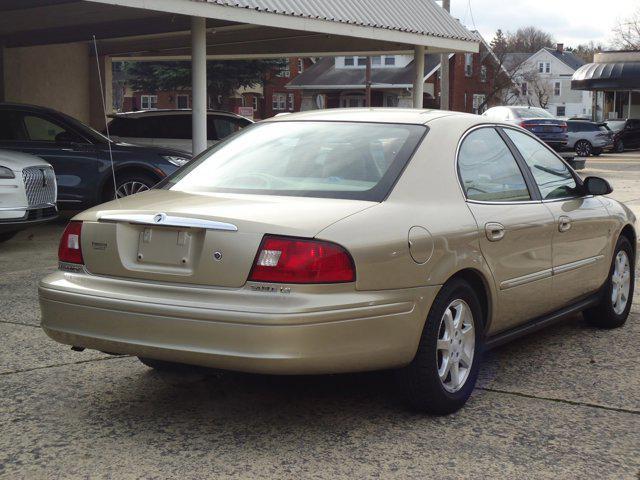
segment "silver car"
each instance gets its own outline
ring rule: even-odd
[[[613,147],[613,133],[606,126],[588,121],[574,120],[576,121],[567,121],[568,129],[568,137],[567,148],[575,151],[578,156],[583,157],[596,156],[601,155],[604,149]]]

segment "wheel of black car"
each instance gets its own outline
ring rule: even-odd
[[[578,156],[584,157],[588,157],[592,154],[593,150],[593,146],[592,145],[589,141],[585,140],[579,140],[575,145],[575,151]]]
[[[417,410],[431,414],[442,415],[453,413],[463,406],[471,394],[477,379],[482,341],[482,312],[477,294],[465,280],[454,279],[443,286],[431,308],[424,327],[416,355],[410,364],[398,372],[400,385],[410,405]]]
[[[635,264],[634,251],[627,237],[619,237],[610,270],[608,279],[603,288],[601,304],[585,311],[584,315],[587,321],[598,328],[610,329],[624,326],[630,311],[633,298],[635,279]]]
[[[14,237],[17,233],[17,231],[12,231],[10,232],[6,232],[0,233],[0,243],[6,242],[7,241]]]
[[[147,175],[141,174],[127,174],[116,179],[116,186],[117,184],[116,194],[117,198],[121,198],[143,192],[149,190],[157,182]]]
[[[625,149],[623,141],[618,141],[615,145],[615,151],[618,153],[623,153]]]

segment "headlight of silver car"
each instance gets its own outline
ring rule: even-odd
[[[188,158],[177,156],[163,156],[164,159],[168,161],[174,165],[179,167],[183,166],[187,163],[188,163],[190,159]]]
[[[1,166],[0,167],[0,179],[11,179],[15,178],[15,175],[13,171],[7,167]]]

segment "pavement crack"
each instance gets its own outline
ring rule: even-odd
[[[612,407],[594,403],[547,397],[506,390],[484,387],[477,387],[476,390],[488,391],[488,392],[504,394],[533,399],[549,401],[566,404],[574,406],[578,406],[595,408],[610,411],[621,413],[626,413],[636,415],[640,415],[640,411],[619,407]]]
[[[129,355],[116,355],[114,356],[109,356],[98,358],[76,361],[78,362],[69,362],[49,365],[25,369],[6,372],[0,372],[0,376],[5,376],[22,373],[53,368],[55,368],[73,365],[78,365],[87,363],[103,361],[116,359],[121,358],[129,358]]]
[[[40,328],[40,325],[29,324],[27,323],[16,322],[4,320],[0,320],[0,323],[9,324],[13,325],[24,326],[34,328]]]

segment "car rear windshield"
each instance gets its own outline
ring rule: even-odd
[[[299,121],[279,121],[252,125],[202,154],[168,179],[162,188],[180,191],[210,193],[217,192],[335,198],[381,201],[386,197],[428,129],[421,125],[345,122]]]
[[[542,109],[536,108],[514,108],[513,110],[517,115],[519,117],[524,119],[531,118],[556,118],[548,112]]]

